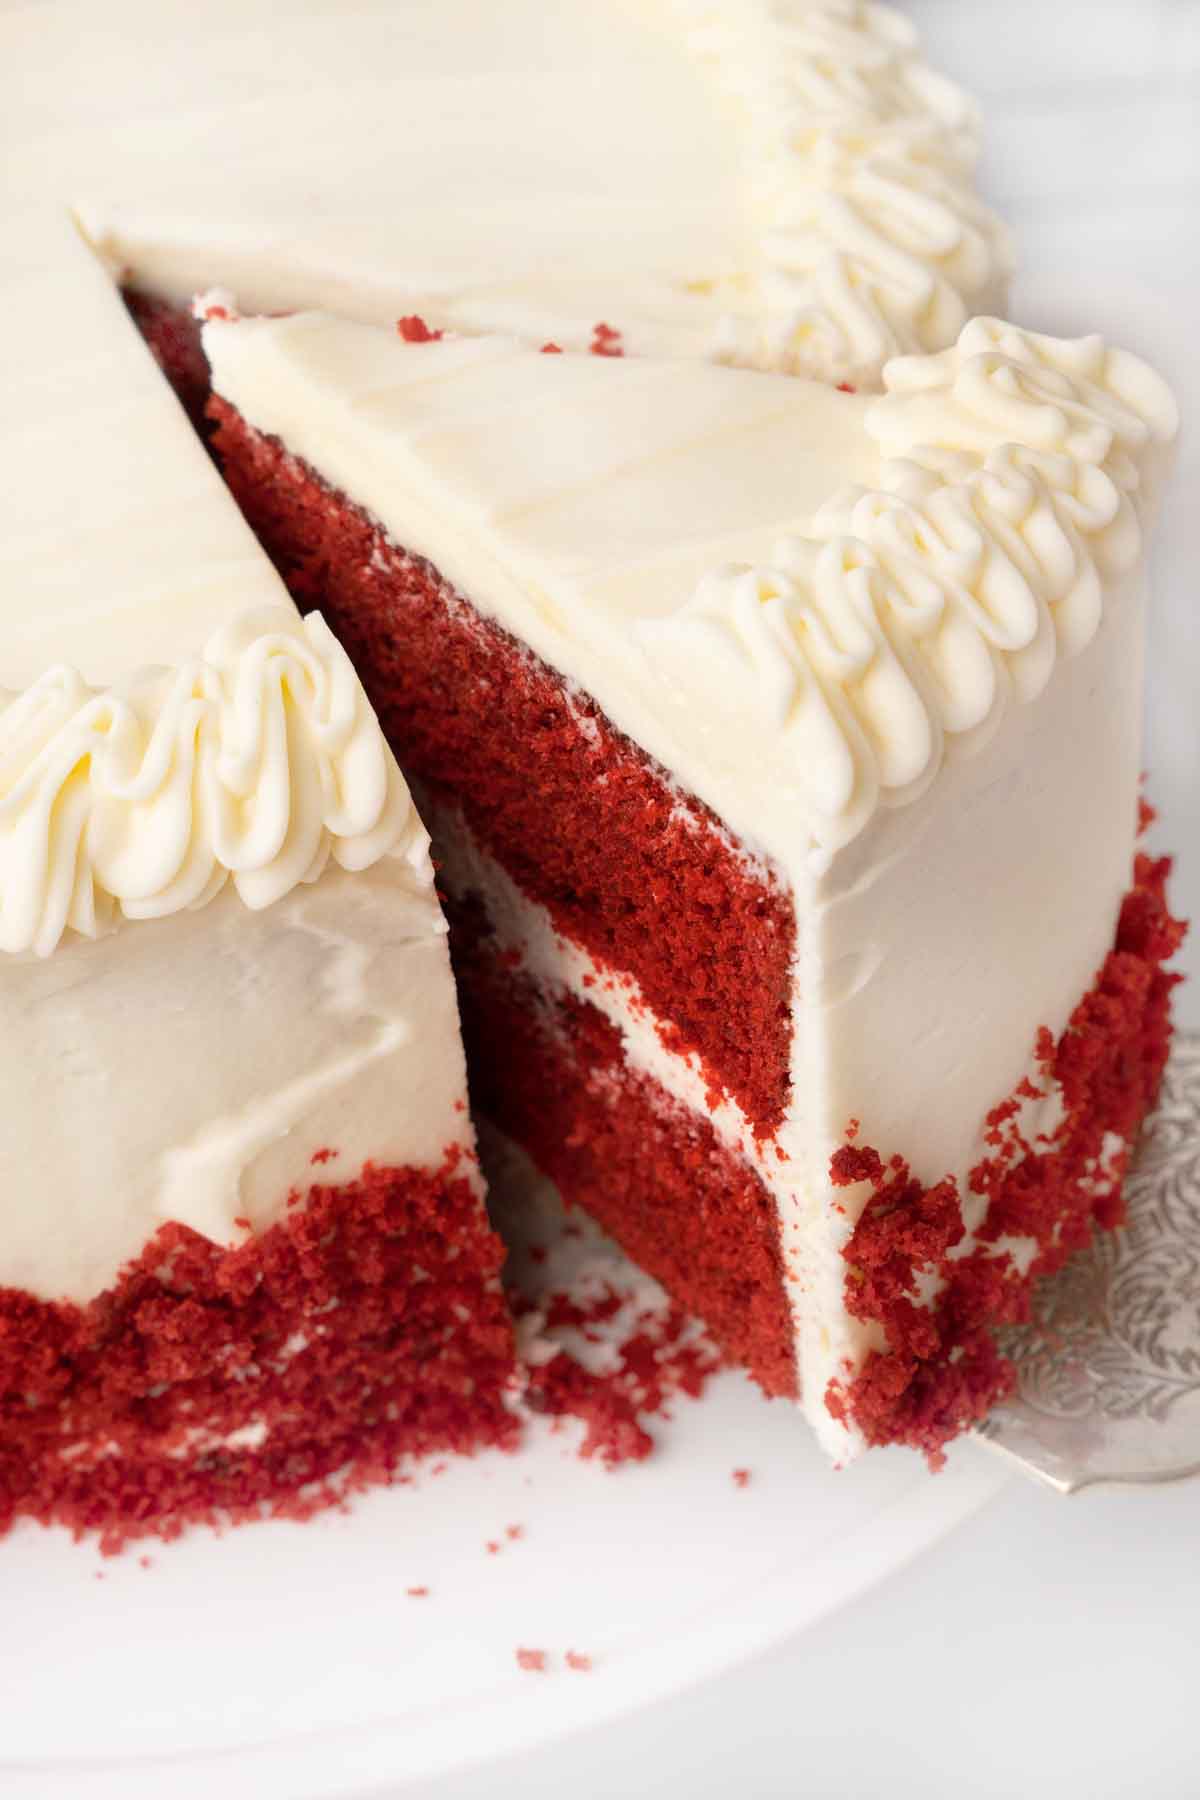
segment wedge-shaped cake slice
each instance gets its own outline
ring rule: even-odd
[[[797,379],[703,365],[540,353],[503,339],[425,341],[311,315],[208,322],[218,452],[230,484],[303,608],[318,607],[347,647],[417,793],[443,867],[476,1104],[715,1332],[769,1393],[797,1397],[833,1455],[900,1439],[933,1453],[1002,1394],[1009,1377],[988,1329],[1019,1311],[1031,1281],[1119,1215],[1121,1170],[1167,1054],[1169,978],[1159,966],[1175,944],[1158,865],[1136,860],[1145,526],[1177,426],[1172,398],[1149,368],[1094,339],[1066,343],[977,319],[944,354],[892,361],[875,400]]]
[[[301,619],[231,502],[103,272],[68,224],[48,216],[7,241],[0,467],[0,1022],[0,1530],[21,1514],[123,1537],[204,1517],[313,1506],[347,1484],[386,1476],[404,1453],[513,1440],[507,1390],[514,1358],[469,1119],[455,995],[425,833],[350,662],[321,618]]]

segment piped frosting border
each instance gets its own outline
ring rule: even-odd
[[[748,0],[735,7],[709,0],[668,0],[677,27],[739,123],[745,145],[743,167],[757,259],[756,310],[744,315],[734,301],[720,328],[717,352],[728,361],[875,387],[882,363],[899,354],[938,351],[953,342],[972,313],[1001,309],[1014,262],[1009,229],[979,199],[973,186],[981,135],[978,108],[965,93],[920,58],[916,29],[899,12],[865,0]]]
[[[331,859],[346,870],[364,870],[386,855],[401,854],[432,881],[425,833],[361,684],[342,648],[318,614],[303,619],[282,605],[251,609],[212,635],[200,655],[175,667],[142,669],[118,686],[95,690],[70,665],[56,665],[20,693],[0,692],[0,951],[49,956],[69,932],[97,939],[121,922],[204,907],[230,880],[247,907],[266,908],[301,883],[315,882]]]
[[[708,573],[674,616],[634,627],[639,644],[683,702],[761,726],[784,739],[817,844],[834,851],[857,835],[880,804],[916,799],[935,777],[950,743],[965,751],[985,742],[1011,701],[1030,701],[1045,688],[1058,659],[1077,653],[1096,635],[1107,595],[1142,555],[1144,516],[1159,486],[1178,427],[1178,409],[1166,384],[1145,363],[1093,336],[1071,341],[1043,336],[994,319],[979,318],[942,354],[894,359],[883,370],[885,393],[869,407],[866,426],[885,456],[879,489],[850,488],[821,508],[810,535],[784,539],[769,566],[727,565]]]

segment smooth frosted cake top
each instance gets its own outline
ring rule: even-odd
[[[72,206],[116,273],[176,300],[219,281],[235,289],[246,311],[317,307],[382,324],[412,310],[464,330],[507,330],[584,345],[597,317],[619,324],[633,352],[700,355],[872,384],[888,355],[949,345],[970,313],[1000,309],[1011,259],[1005,230],[973,193],[979,117],[969,100],[919,58],[911,25],[889,9],[857,0],[575,0],[548,7],[543,0],[369,0],[353,9],[353,29],[336,0],[288,0],[257,14],[236,0],[212,0],[187,23],[140,0],[113,0],[100,15],[86,0],[59,0],[0,16],[0,78],[13,191]]]

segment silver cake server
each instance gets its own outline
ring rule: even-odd
[[[1095,1243],[1035,1292],[1031,1323],[1002,1333],[1001,1346],[1017,1367],[1018,1390],[974,1436],[1063,1494],[1099,1483],[1160,1483],[1200,1474],[1200,1033],[1177,1035],[1157,1111],[1144,1130],[1126,1186],[1128,1222],[1119,1232],[1100,1232]]]

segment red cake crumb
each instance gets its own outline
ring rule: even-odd
[[[735,1484],[741,1489],[745,1489],[749,1485],[751,1478],[751,1471],[746,1468],[737,1468],[732,1471],[732,1477]]]
[[[1137,855],[1134,884],[1122,907],[1115,946],[1057,1043],[1043,1026],[1035,1053],[1045,1088],[1026,1080],[988,1116],[989,1155],[970,1172],[969,1188],[989,1202],[977,1249],[958,1259],[948,1254],[964,1237],[959,1191],[952,1177],[923,1188],[899,1156],[886,1162],[874,1149],[844,1146],[832,1158],[831,1177],[837,1185],[868,1181],[874,1190],[843,1253],[849,1265],[844,1301],[851,1316],[883,1326],[887,1348],[871,1352],[857,1378],[830,1382],[825,1402],[834,1419],[855,1424],[870,1444],[903,1442],[923,1451],[934,1468],[944,1461],[944,1445],[1012,1391],[1016,1376],[991,1336],[994,1327],[1027,1321],[1033,1285],[1090,1242],[1095,1229],[1111,1229],[1123,1222],[1123,1156],[1098,1179],[1109,1133],[1131,1144],[1157,1096],[1170,1045],[1170,994],[1180,978],[1162,967],[1182,942],[1185,927],[1171,916],[1165,899],[1169,860]],[[1064,1117],[1053,1131],[1030,1144],[1021,1131],[1021,1103],[1055,1087],[1061,1090]],[[1023,1277],[1007,1252],[994,1254],[994,1243],[1010,1235],[1035,1239],[1037,1252]],[[918,1278],[933,1271],[941,1285],[932,1306],[917,1305]]]
[[[541,1649],[523,1648],[518,1648],[515,1653],[517,1664],[523,1671],[532,1672],[545,1672],[547,1667],[547,1652]]]
[[[836,384],[837,391],[849,394],[855,394],[856,388],[848,382],[843,381]]]
[[[424,1585],[411,1586],[406,1589],[407,1596],[412,1597],[428,1597],[430,1593],[429,1587]]]
[[[499,1553],[502,1547],[500,1542],[495,1540],[488,1540],[485,1544],[485,1548],[488,1554],[495,1555]]]
[[[795,915],[786,883],[745,863],[709,809],[683,793],[583,695],[569,695],[560,677],[493,622],[486,621],[425,562],[395,547],[368,517],[272,440],[255,433],[218,397],[213,398],[214,442],[231,489],[303,610],[323,611],[355,664],[406,772],[419,778],[429,804],[460,809],[476,841],[502,864],[518,887],[548,910],[557,928],[603,965],[630,973],[680,1049],[696,1053],[712,1090],[734,1097],[762,1139],[774,1134],[788,1102]]]
[[[655,1312],[641,1310],[624,1340],[611,1345],[617,1358],[615,1366],[604,1374],[591,1371],[562,1348],[551,1360],[528,1369],[525,1398],[532,1410],[558,1418],[571,1416],[586,1426],[579,1453],[584,1459],[598,1458],[610,1468],[629,1461],[642,1461],[655,1445],[642,1420],[667,1417],[667,1402],[678,1393],[697,1399],[724,1360],[715,1348],[689,1334],[689,1319],[677,1305]],[[534,1309],[543,1317],[543,1331],[568,1325],[594,1340],[600,1335],[586,1329],[592,1320],[609,1323],[629,1298],[610,1287],[585,1303],[567,1295],[540,1296],[535,1302],[518,1293],[510,1297],[518,1317]]]
[[[312,1165],[322,1165],[337,1157],[338,1152],[335,1148],[323,1147],[313,1152],[310,1161]]]
[[[511,1541],[520,1541],[524,1536],[524,1526],[520,1524],[510,1524],[505,1529],[507,1538]]]
[[[595,356],[618,358],[623,357],[624,353],[620,331],[601,321],[594,326],[592,339],[588,351]]]
[[[401,317],[397,323],[397,331],[404,341],[411,344],[419,344],[440,341],[444,335],[443,330],[432,330],[422,317],[414,314]]]
[[[563,354],[562,346],[552,341],[548,341],[541,345],[541,354]]]
[[[141,1536],[175,1537],[188,1522],[217,1526],[271,1515],[303,1519],[365,1486],[394,1480],[401,1458],[516,1444],[520,1428],[505,1399],[516,1368],[511,1329],[498,1279],[503,1255],[454,1150],[440,1171],[365,1167],[359,1179],[339,1187],[315,1186],[262,1237],[226,1250],[178,1223],[165,1224],[109,1290],[85,1306],[44,1301],[17,1289],[0,1289],[0,1532],[22,1516],[98,1535],[106,1554]]]
[[[593,1666],[593,1661],[590,1655],[572,1650],[568,1650],[565,1655],[565,1661],[568,1669],[579,1672],[590,1672]]]

